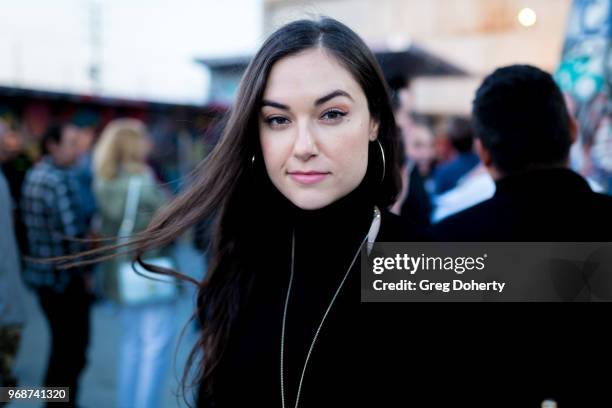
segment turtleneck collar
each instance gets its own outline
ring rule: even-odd
[[[314,229],[324,230],[328,233],[332,233],[337,232],[344,233],[354,230],[361,230],[365,224],[369,225],[371,221],[374,205],[373,197],[370,193],[365,183],[361,183],[358,187],[348,194],[323,208],[314,210],[302,210],[292,204],[292,209],[291,213],[297,232],[308,232]],[[344,230],[335,231],[341,228]]]
[[[374,196],[366,178],[360,185],[348,194],[323,208],[314,210],[304,210],[296,206],[280,193],[267,177],[251,192],[253,203],[245,232],[251,256],[259,257],[257,253],[273,251],[276,257],[290,254],[292,235],[295,234],[296,249],[300,254],[309,253],[318,256],[330,257],[346,263],[346,256],[350,257],[368,232],[373,218]]]
[[[338,234],[351,235],[351,232],[359,232],[365,228],[366,232],[372,220],[374,205],[374,196],[368,182],[364,179],[354,190],[323,208],[312,210],[307,210],[299,208],[281,194],[267,178],[265,189],[267,194],[262,194],[262,200],[266,197],[271,201],[267,204],[268,212],[272,211],[275,219],[289,229],[295,229],[296,234],[317,234],[334,236]]]

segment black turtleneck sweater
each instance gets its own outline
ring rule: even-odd
[[[373,197],[365,182],[349,194],[321,210],[307,211],[297,208],[268,184],[260,189],[261,198],[254,197],[246,231],[249,245],[245,273],[253,273],[254,278],[252,287],[232,331],[224,354],[214,377],[214,406],[221,408],[246,406],[281,407],[280,364],[281,326],[291,270],[291,252],[292,234],[295,234],[294,278],[287,313],[285,337],[285,402],[287,407],[293,407],[304,363],[315,332],[332,298],[368,231],[372,222],[374,211]],[[316,342],[304,376],[299,407],[327,406],[333,401],[342,402],[350,391],[355,398],[363,372],[360,331],[364,330],[360,315],[360,263],[358,258],[323,325]],[[382,219],[377,241],[413,241],[421,238],[413,227],[406,224],[399,218],[381,209]]]

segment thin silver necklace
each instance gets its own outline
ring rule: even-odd
[[[306,369],[316,341],[326,318],[330,311],[348,276],[355,262],[365,243],[368,242],[368,252],[369,252],[378,233],[380,225],[380,210],[375,206],[373,220],[368,232],[360,244],[334,295],[331,300],[318,326],[307,354],[300,378],[294,408],[298,407],[299,401]],[[295,243],[295,231],[293,231],[292,236],[291,265],[291,271],[287,294],[284,307],[281,336],[280,365],[280,374],[281,396],[282,408],[286,408],[285,401],[284,376],[284,355],[285,333],[287,311],[294,275]]]

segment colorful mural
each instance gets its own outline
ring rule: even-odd
[[[572,165],[583,174],[597,181],[605,191],[612,195],[612,131],[610,117],[612,110],[611,92],[612,70],[611,40],[612,34],[612,0],[574,0],[569,17],[561,61],[555,77],[568,100],[568,106],[578,121],[580,130],[579,142],[572,154]]]

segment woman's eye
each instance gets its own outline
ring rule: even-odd
[[[326,112],[322,115],[322,119],[326,120],[327,121],[336,121],[340,119],[346,115],[346,113],[338,110],[331,110]]]
[[[278,116],[273,116],[275,117],[270,117],[266,119],[266,123],[270,126],[273,127],[277,127],[287,125],[290,121],[286,118]]]

